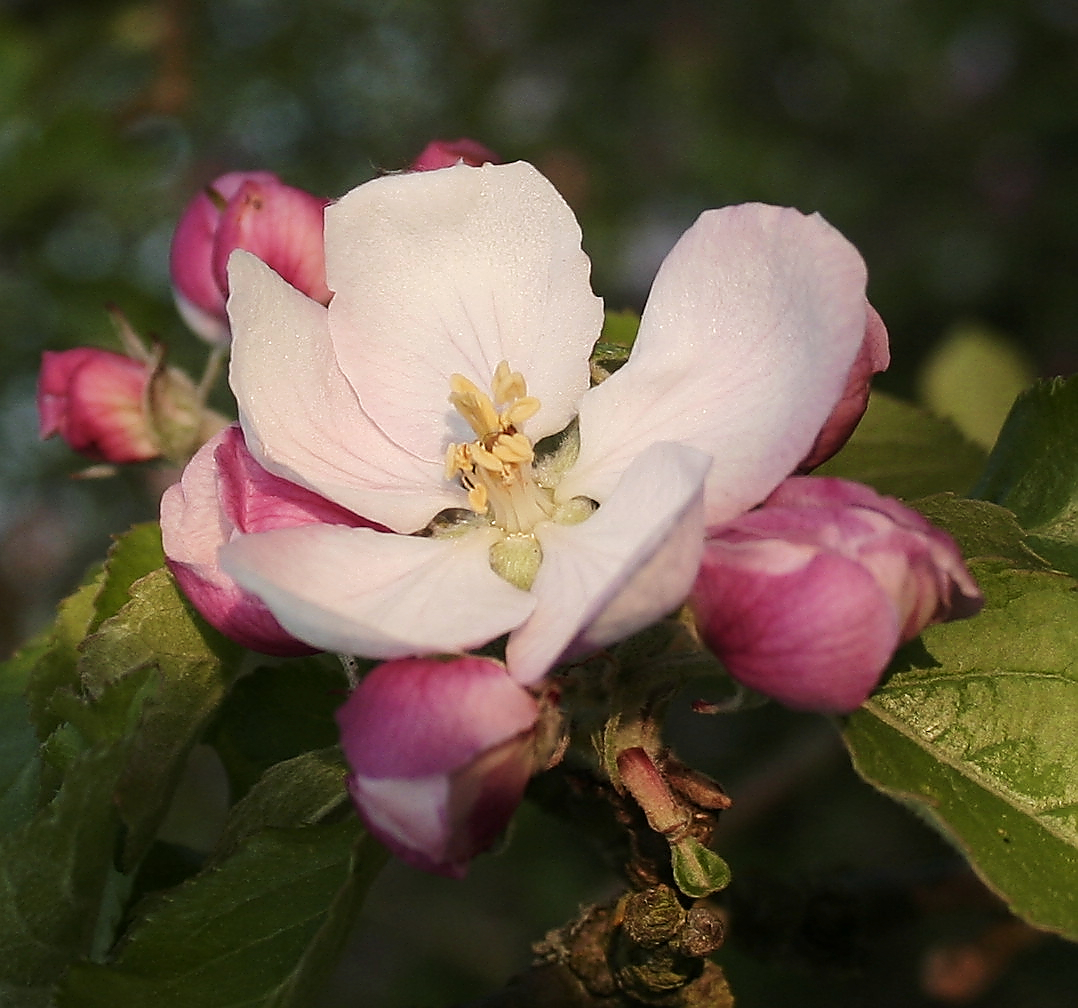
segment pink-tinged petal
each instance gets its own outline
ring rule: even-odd
[[[312,524],[337,524],[358,527],[373,527],[371,523],[310,490],[271,474],[259,465],[247,450],[242,432],[238,425],[230,425],[215,441],[214,457],[217,479],[217,492],[220,508],[235,531],[244,534]]]
[[[857,251],[825,220],[789,209],[751,204],[705,212],[672,249],[656,277],[629,362],[605,382],[585,394],[580,413],[581,450],[578,462],[558,489],[559,499],[582,494],[603,501],[634,457],[647,445],[660,440],[689,444],[714,456],[706,494],[708,522],[722,522],[760,501],[804,458],[839,398],[864,337],[866,325],[865,267]]]
[[[531,591],[538,601],[532,617],[510,636],[506,653],[510,673],[525,685],[539,680],[560,657],[581,654],[628,635],[657,620],[681,604],[692,585],[701,554],[703,538],[702,489],[710,461],[703,453],[679,445],[655,444],[633,462],[611,496],[589,519],[577,525],[542,524],[535,531],[543,550],[543,559]]]
[[[449,442],[469,441],[475,436],[448,402],[451,375],[458,372],[486,391],[500,360],[523,374],[530,394],[542,401],[540,411],[526,426],[533,439],[561,430],[569,422],[589,381],[588,355],[602,325],[602,304],[589,287],[590,264],[580,247],[581,235],[572,212],[551,185],[528,164],[466,166],[385,176],[355,189],[326,211],[326,251],[329,286],[336,293],[329,307],[331,333],[339,362],[368,414],[391,439],[423,459],[441,466]]]
[[[861,515],[876,513],[886,518],[898,530],[911,533],[923,551],[937,589],[940,608],[928,619],[922,620],[912,632],[904,632],[904,639],[917,635],[929,622],[968,618],[979,612],[983,605],[983,596],[976,582],[966,567],[956,543],[947,533],[933,525],[923,516],[892,497],[884,496],[862,484],[838,478],[808,477],[793,477],[783,482],[768,499],[764,514],[773,507],[792,508],[835,508],[860,509]]]
[[[181,315],[192,330],[211,343],[228,343],[229,331],[225,306],[226,288],[219,283],[214,271],[214,252],[222,208],[246,181],[277,183],[277,177],[270,172],[233,172],[221,176],[191,200],[177,224],[170,251],[170,273],[175,296]]]
[[[487,163],[500,163],[501,159],[496,154],[479,142],[464,137],[454,141],[438,140],[431,141],[418,156],[409,168],[413,171],[426,171],[449,167],[462,163],[477,167]]]
[[[842,448],[863,416],[868,404],[872,377],[889,367],[890,359],[888,335],[882,319],[872,306],[868,305],[864,340],[848,376],[842,396],[818,435],[810,453],[798,466],[798,472],[808,472],[820,465]]]
[[[247,179],[230,198],[220,218],[213,256],[213,268],[216,281],[222,290],[228,291],[227,262],[232,251],[238,248],[250,251],[293,286],[314,300],[326,305],[331,295],[325,280],[324,229],[323,211],[329,201],[276,181]]]
[[[231,293],[229,308],[233,333],[231,380],[249,450],[263,467],[382,525],[407,534],[424,527],[434,515],[445,508],[467,506],[462,489],[444,478],[444,461],[424,462],[392,442],[368,418],[340,371],[329,338],[326,308],[296,291],[267,266],[246,252],[236,251],[231,259]]]
[[[367,779],[354,774],[347,779],[349,792],[372,834],[401,860],[419,869],[459,879],[465,875],[471,859],[491,846],[504,830],[520,802],[529,778],[534,770],[532,740],[522,735],[497,745],[455,774],[408,780]]]
[[[314,525],[239,537],[220,551],[221,566],[241,585],[261,598],[288,632],[320,649],[382,659],[437,653],[453,653],[480,646],[521,624],[535,607],[534,599],[494,574],[489,563],[489,549],[500,533],[481,527],[460,536],[443,538],[413,537],[338,526]]]
[[[793,708],[840,712],[853,710],[863,702],[878,681],[900,639],[895,611],[869,572],[846,557],[776,540],[730,543],[712,539],[707,545],[692,598],[701,635],[738,681]]]
[[[375,667],[362,681],[338,713],[342,748],[354,772],[369,778],[421,778],[457,770],[489,748],[532,728],[538,717],[538,704],[533,696],[507,675],[504,665],[491,659],[466,655],[449,660],[433,658],[402,659]]]
[[[56,434],[63,436],[67,422],[69,389],[74,376],[81,367],[100,351],[91,347],[81,347],[66,351],[45,351],[42,357],[42,365],[38,376],[37,397],[40,437],[46,438]]]
[[[205,619],[225,635],[247,647],[263,653],[288,656],[312,653],[315,649],[297,640],[283,629],[261,600],[241,587],[220,568],[218,557],[219,549],[232,538],[236,529],[219,497],[219,459],[235,455],[236,428],[228,428],[206,443],[186,466],[180,481],[165,490],[161,503],[162,543],[169,567],[183,592]],[[258,492],[268,492],[271,488],[264,482]],[[295,487],[296,493],[309,493]],[[266,481],[277,479],[266,474]]]
[[[740,682],[792,706],[833,711],[850,711],[865,700],[885,669],[895,648],[931,624],[974,615],[983,600],[953,541],[912,510],[861,485],[842,480],[798,477],[785,481],[760,508],[711,530],[690,603],[703,639]]]
[[[58,434],[75,450],[93,459],[115,463],[142,461],[158,457],[162,451],[147,408],[147,391],[151,376],[150,366],[122,355],[92,347],[83,347],[65,351],[44,353],[37,391],[40,431],[42,438]]]

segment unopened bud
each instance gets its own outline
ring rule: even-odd
[[[703,561],[689,602],[702,638],[723,662],[730,674],[744,685],[795,708],[844,712],[857,708],[876,685],[897,646],[917,636],[928,625],[976,614],[983,599],[953,540],[914,511],[859,484],[837,479],[795,477],[784,482],[760,508],[710,532]]]
[[[227,343],[230,337],[225,305],[228,293],[227,263],[230,253],[237,248],[253,253],[296,288],[324,305],[332,296],[326,284],[323,211],[329,201],[286,185],[270,172],[234,172],[221,176],[188,204],[176,228],[171,248],[170,265],[173,288],[179,311],[193,331],[211,343]]]
[[[413,171],[424,171],[450,167],[461,163],[472,166],[478,167],[488,163],[495,164],[501,163],[501,159],[493,152],[479,142],[464,137],[453,141],[439,140],[430,141],[409,168]]]

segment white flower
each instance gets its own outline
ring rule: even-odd
[[[730,519],[762,500],[805,457],[840,396],[866,331],[865,270],[857,251],[821,218],[752,204],[705,213],[675,246],[656,277],[630,361],[600,386],[589,388],[589,355],[603,320],[573,214],[547,181],[526,163],[386,176],[356,189],[325,211],[328,308],[305,297],[247,252],[232,254],[229,309],[234,342],[231,378],[248,447],[263,467],[393,531],[315,524],[238,536],[219,553],[223,569],[263,601],[288,632],[318,648],[382,659],[469,650],[508,633],[506,664],[518,682],[534,683],[561,657],[610,643],[654,621],[681,603],[694,581],[707,525]],[[534,457],[535,443],[562,430],[579,421],[579,456]]]

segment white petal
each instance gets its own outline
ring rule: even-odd
[[[511,634],[507,648],[507,664],[511,675],[525,684],[538,680],[572,644],[573,653],[623,638],[670,612],[684,600],[694,580],[703,548],[703,487],[710,460],[704,453],[678,445],[661,443],[651,446],[633,462],[609,499],[585,523],[569,526],[546,522],[535,529],[543,550],[543,559],[531,592],[538,598],[536,610],[525,624]]]
[[[603,501],[639,450],[657,440],[675,441],[700,448],[715,457],[706,492],[708,522],[727,520],[762,500],[805,456],[841,394],[866,330],[865,267],[856,249],[818,215],[805,216],[795,210],[752,204],[706,212],[682,237],[663,263],[653,286],[630,361],[612,377],[586,394],[580,412],[581,451],[577,464],[558,489],[559,498],[584,495]]]
[[[534,608],[534,599],[494,574],[489,565],[489,547],[498,534],[494,529],[478,529],[454,538],[424,538],[325,525],[284,529],[240,537],[221,550],[221,566],[246,588],[261,598],[281,624],[293,635],[319,649],[383,659],[426,654],[459,652],[482,645],[521,624]]]
[[[231,294],[228,305],[233,334],[231,378],[248,447],[259,462],[271,472],[303,485],[364,517],[405,533],[422,528],[442,508],[467,506],[463,492],[444,478],[444,465],[421,461],[389,440],[363,412],[352,389],[339,370],[329,339],[326,308],[298,292],[258,259],[239,250],[229,260]]]
[[[331,332],[343,372],[353,384],[366,411],[391,438],[419,456],[442,464],[447,444],[475,437],[448,403],[450,375],[459,372],[485,392],[501,359],[525,376],[529,393],[541,399],[541,410],[526,426],[533,439],[564,429],[588,385],[588,356],[602,325],[602,303],[589,289],[590,263],[580,247],[580,231],[573,214],[552,186],[528,164],[459,166],[434,171],[385,176],[357,188],[326,210],[327,278],[335,295],[329,307]]]

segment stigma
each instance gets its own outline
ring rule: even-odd
[[[501,361],[494,372],[489,396],[463,375],[453,374],[450,379],[450,402],[467,422],[477,437],[472,442],[449,445],[446,456],[446,479],[458,478],[467,493],[468,505],[474,513],[488,516],[491,522],[510,535],[530,533],[534,526],[554,515],[555,506],[549,493],[538,484],[533,473],[534,450],[532,442],[523,432],[523,427],[540,409],[539,399],[528,395],[525,379],[520,372],[512,372],[507,361]]]

